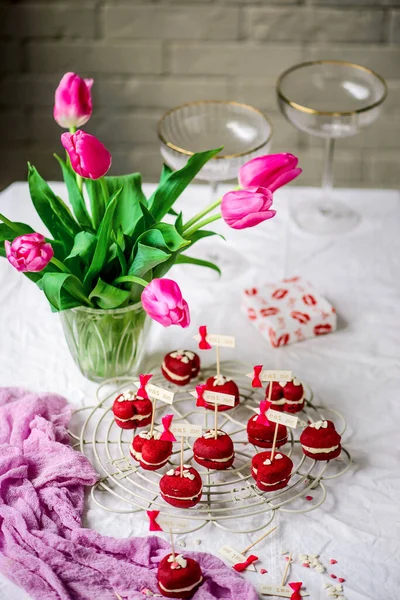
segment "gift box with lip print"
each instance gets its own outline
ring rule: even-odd
[[[272,347],[280,347],[332,332],[336,329],[337,318],[335,308],[305,280],[301,276],[281,280],[276,283],[267,283],[246,289],[243,295],[242,309],[244,313],[260,332],[270,343]]]

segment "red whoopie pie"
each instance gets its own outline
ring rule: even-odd
[[[157,574],[158,586],[160,591],[163,596],[170,598],[188,599],[192,597],[202,582],[203,578],[201,569],[198,563],[193,559],[179,555],[168,554],[160,561]]]
[[[216,375],[207,379],[205,386],[205,390],[231,395],[235,397],[235,401],[234,406],[237,406],[239,403],[239,389],[237,385],[233,380],[222,375]],[[234,407],[228,405],[220,404],[217,409],[219,413],[220,412],[232,409]],[[215,408],[213,403],[205,402],[205,406],[207,409],[214,410]]]
[[[195,353],[188,350],[176,350],[169,353],[164,357],[161,369],[164,376],[167,380],[179,386],[187,385],[191,380],[197,377],[200,370],[200,357]]]
[[[217,438],[215,438],[215,430],[209,430],[201,437],[196,439],[193,446],[194,459],[199,464],[209,469],[224,470],[232,466],[235,457],[233,441],[227,433],[217,429]]]
[[[260,490],[268,492],[274,491],[286,487],[290,479],[293,467],[293,461],[287,456],[280,452],[275,453],[271,462],[271,452],[262,452],[255,455],[252,460],[252,477],[256,480],[257,486]]]
[[[328,420],[321,420],[311,424],[304,429],[300,437],[300,442],[305,455],[315,460],[330,460],[338,457],[341,452],[341,437],[336,430],[333,422]]]
[[[112,409],[116,423],[120,428],[127,429],[132,429],[149,425],[152,417],[152,404],[150,400],[138,397],[136,392],[128,391],[117,396],[114,401]]]
[[[305,397],[303,385],[298,379],[294,378],[289,382],[273,382],[271,402],[271,407],[275,410],[282,410],[291,413],[296,413],[302,410],[304,406]],[[269,383],[266,387],[266,394],[265,398],[268,399],[269,393]]]
[[[153,435],[151,437],[149,432],[142,432],[134,437],[130,447],[130,453],[133,458],[139,462],[141,467],[146,470],[150,470],[154,471],[166,465],[172,453],[172,442],[161,440],[161,433],[157,431],[153,431]]]
[[[195,506],[200,500],[202,493],[202,480],[200,475],[197,470],[189,465],[183,465],[182,476],[180,467],[175,468],[168,471],[163,476],[160,481],[160,489],[162,498],[170,505],[181,508],[189,508]]]
[[[259,415],[255,415],[250,418],[247,424],[247,431],[248,441],[257,447],[266,448],[272,448],[276,424],[271,422],[269,426],[261,423],[257,421]],[[278,448],[287,443],[288,438],[286,426],[279,424],[278,428],[276,444]]]

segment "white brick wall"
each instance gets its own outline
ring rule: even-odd
[[[337,185],[400,187],[400,0],[0,0],[0,118],[2,159],[0,163],[0,185],[26,177],[26,161],[30,160],[49,178],[60,175],[51,153],[60,150],[59,138],[62,131],[52,120],[53,93],[61,75],[68,69],[96,79],[93,91],[96,112],[86,129],[100,137],[113,153],[113,172],[142,171],[147,180],[157,180],[161,161],[156,136],[156,123],[165,109],[188,101],[207,99],[232,99],[252,104],[268,113],[274,124],[273,150],[297,152],[305,171],[299,183],[319,185],[323,160],[322,141],[297,131],[279,114],[275,93],[276,78],[284,69],[297,62],[322,58],[335,58],[358,62],[374,69],[387,78],[390,91],[381,119],[359,135],[337,143],[335,174]]]

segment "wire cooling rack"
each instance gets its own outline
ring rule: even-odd
[[[240,405],[218,415],[218,426],[231,436],[235,445],[235,461],[233,467],[224,471],[207,470],[193,462],[203,479],[203,493],[201,501],[191,509],[179,509],[168,505],[159,494],[159,481],[163,474],[173,466],[179,466],[180,457],[177,443],[168,464],[158,472],[145,471],[130,457],[129,448],[135,431],[121,429],[115,424],[111,408],[115,397],[124,390],[136,389],[133,383],[139,377],[124,377],[105,381],[97,389],[95,405],[76,410],[71,425],[72,444],[87,456],[100,475],[100,480],[91,488],[91,501],[107,511],[115,513],[142,513],[146,519],[145,510],[157,510],[172,520],[179,519],[180,525],[179,532],[192,532],[200,529],[208,523],[227,531],[238,533],[249,533],[263,529],[273,520],[277,510],[288,513],[302,513],[311,511],[323,503],[327,495],[325,481],[340,476],[350,468],[351,460],[349,452],[343,447],[340,458],[330,461],[314,461],[303,454],[298,439],[301,426],[306,426],[309,416],[313,421],[328,417],[335,422],[338,431],[342,436],[346,427],[345,419],[335,410],[314,404],[312,389],[305,385],[306,397],[304,410],[299,415],[299,427],[294,431],[288,428],[288,443],[280,449],[293,459],[294,469],[288,486],[280,491],[264,493],[258,489],[251,475],[251,457],[259,450],[247,441],[246,424],[264,395],[264,390],[251,387],[251,380],[244,375],[252,368],[236,362],[224,362],[221,366],[222,373],[233,378],[240,388]],[[183,388],[165,381],[157,366],[151,382],[175,392],[173,406],[157,402],[156,423],[160,423],[162,415],[174,412],[174,422],[201,424],[205,430],[213,427],[213,411],[197,408],[193,397],[188,393],[195,388],[196,381]],[[184,464],[192,462],[194,439],[185,438]],[[215,374],[216,370],[213,366],[202,371],[199,376],[200,382]],[[312,501],[305,499],[312,491]]]

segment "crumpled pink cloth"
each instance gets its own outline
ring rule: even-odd
[[[49,393],[40,395],[16,388],[0,388],[0,571],[38,600],[116,600],[116,592],[126,600],[143,600],[142,588],[148,588],[157,594],[156,571],[158,562],[169,550],[169,545],[159,537],[120,539],[105,537],[81,526],[85,486],[92,485],[97,479],[96,473],[85,456],[70,447],[66,428],[72,411],[63,397]],[[194,596],[194,600],[257,600],[258,596],[253,587],[213,555],[202,553],[189,553],[200,562],[205,581]]]

